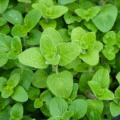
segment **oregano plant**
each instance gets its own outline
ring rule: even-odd
[[[0,0],[0,120],[119,120],[120,118],[120,0]]]

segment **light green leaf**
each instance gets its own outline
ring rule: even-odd
[[[91,89],[95,96],[99,98],[101,100],[113,100],[114,98],[114,94],[108,89],[110,84],[110,80],[109,71],[105,68],[102,68],[98,69],[98,70],[94,75],[91,81],[88,82],[89,85]]]
[[[39,23],[43,29],[46,29],[50,27],[55,28],[56,28],[57,24],[58,23],[54,20],[46,20],[42,19],[42,21],[41,19]]]
[[[27,31],[24,25],[18,24],[17,24],[12,28],[11,33],[13,36],[25,37],[27,35]]]
[[[80,48],[78,44],[73,42],[70,42],[66,43],[62,43],[58,45],[58,49],[60,56],[60,63],[58,63],[62,66],[64,66],[68,64],[74,60],[79,56],[80,52]]]
[[[13,105],[10,111],[10,120],[21,120],[23,117],[23,108],[22,104],[18,103],[14,104],[16,105]]]
[[[80,54],[80,58],[86,63],[93,66],[94,65],[98,64],[99,60],[99,52],[102,50],[103,46],[101,42],[96,42],[95,46],[96,45],[94,48],[87,51],[84,51],[83,54]],[[84,54],[84,52],[85,52],[85,53]]]
[[[27,15],[25,16],[24,21],[24,25],[28,33],[32,28],[34,28],[39,21],[41,17],[41,15],[40,11],[36,9],[31,9],[33,10],[29,11]],[[34,16],[34,17],[33,18],[33,16]]]
[[[88,99],[87,101],[88,105],[87,113],[87,117],[91,119],[89,120],[101,120],[101,116],[102,116],[104,106],[103,101],[97,100]]]
[[[58,74],[54,73],[48,76],[47,81],[47,85],[50,90],[54,95],[59,97],[68,98],[70,95],[72,91],[73,87],[73,77],[71,73],[67,71],[62,71],[64,72],[56,73]]]
[[[113,100],[114,99],[114,95],[109,89],[105,88],[101,88],[101,87],[97,82],[91,81],[89,82],[88,82],[91,89],[95,96],[100,100]]]
[[[67,12],[64,16],[64,19],[67,24],[75,23],[76,22],[80,22],[81,20],[81,18],[79,16],[75,15],[71,12]]]
[[[63,41],[63,40],[60,34],[59,35],[59,31],[58,33],[54,28],[48,28],[44,30],[41,36],[40,41],[40,48],[41,54],[45,57],[46,61],[48,64],[52,64],[55,65],[59,63],[60,56],[57,54],[57,47],[59,43]]]
[[[120,85],[120,72],[118,72],[116,76],[116,78]]]
[[[9,22],[14,25],[15,24],[21,24],[23,22],[23,18],[21,13],[18,11],[14,9],[9,9],[11,10],[6,11],[3,15],[4,18]]]
[[[115,22],[118,12],[116,6],[115,6],[111,4],[108,4],[104,6],[103,7],[99,14],[95,17],[94,17],[92,21],[93,21],[93,22],[100,31],[105,32],[109,31],[113,26]]]
[[[46,66],[45,61],[40,52],[39,48],[37,47],[33,47],[29,48],[24,51],[20,54],[19,54],[18,58],[21,63],[25,65],[37,68],[39,68],[43,69],[47,67],[47,64]]]
[[[109,88],[110,82],[109,70],[105,68],[101,68],[97,70],[92,79],[91,82],[93,81],[97,83],[99,83],[100,87],[103,88]]]
[[[13,96],[12,94],[12,99],[19,102],[26,102],[28,99],[28,95],[24,88],[22,86],[18,86],[17,88],[16,86]]]
[[[116,58],[115,57],[116,53],[120,50],[116,47],[114,46],[105,45],[102,51],[102,52],[106,59],[107,58],[108,60],[112,60]]]
[[[22,43],[20,38],[16,36],[14,37],[13,38],[11,42],[11,48],[9,52],[9,59],[15,59],[19,53],[20,54],[22,51]]]
[[[65,14],[68,10],[68,8],[64,6],[56,5],[57,6],[53,6],[49,8],[49,9],[51,13],[49,14],[48,15],[49,18],[54,19],[58,18]]]
[[[64,5],[72,3],[76,1],[77,0],[58,0],[58,3]]]
[[[9,0],[0,0],[0,14],[1,14],[6,10],[8,6]]]
[[[10,86],[4,86],[4,87],[1,94],[2,98],[6,98],[10,97],[13,93],[14,91],[12,87]]]
[[[71,33],[71,40],[74,42],[80,42],[81,38],[86,34],[86,31],[81,27],[77,27],[73,29]]]
[[[40,98],[36,98],[34,102],[34,108],[41,108],[43,106],[43,102]]]
[[[70,99],[73,100],[77,97],[78,89],[78,84],[76,83],[73,84],[73,89],[71,95],[70,94]]]
[[[87,104],[86,100],[81,99],[77,99],[75,100],[70,104],[69,109],[70,111],[74,112],[73,118],[76,120],[80,119],[84,117],[87,111]]]
[[[92,7],[86,10],[86,9],[79,8],[75,10],[75,13],[83,19],[86,19],[84,20],[88,21],[96,16],[100,11],[100,7],[98,6],[94,6],[96,7]]]
[[[47,79],[48,74],[47,76],[47,74],[48,73],[42,70],[37,70],[34,75],[33,78],[32,85],[38,88],[46,88],[47,84],[46,86]]]
[[[117,37],[115,32],[114,31],[110,31],[106,33],[103,38],[103,41],[106,45],[111,46],[115,45],[117,42]]]
[[[115,117],[119,115],[120,113],[120,105],[117,104],[113,102],[111,102],[110,105],[110,111],[113,117]]]
[[[10,49],[10,44],[12,40],[12,38],[10,36],[0,33],[0,51],[1,53],[5,53],[6,52],[7,53]]]
[[[23,71],[22,69],[21,75],[21,79],[20,84],[26,89],[24,90],[29,90],[30,87],[32,82],[34,73],[33,72],[31,69],[24,69]]]
[[[11,86],[9,87],[14,88],[19,84],[20,80],[20,70],[18,69],[14,69],[16,70],[13,70],[7,82],[7,86]]]
[[[20,2],[27,3],[31,3],[31,0],[17,0]]]
[[[49,109],[51,116],[58,117],[64,116],[63,115],[67,110],[68,106],[66,101],[65,100],[61,98],[56,97],[52,99],[51,100],[49,105]]]

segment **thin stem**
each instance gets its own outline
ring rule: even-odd
[[[60,72],[58,70],[58,65],[53,65],[52,67],[52,71],[56,73]]]

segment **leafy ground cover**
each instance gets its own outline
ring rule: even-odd
[[[120,0],[0,0],[0,120],[108,120],[119,119],[120,111],[120,53]]]

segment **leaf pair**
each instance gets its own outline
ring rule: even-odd
[[[27,49],[20,54],[19,54],[18,58],[21,63],[28,66],[38,68],[42,68],[42,69],[47,67],[47,64],[45,64],[45,60],[41,54],[39,48],[37,47],[32,47],[28,49]]]
[[[14,37],[15,36],[23,37],[27,35],[27,32],[31,31],[31,29],[32,29],[36,26],[39,21],[41,17],[40,11],[36,9],[32,9],[32,10],[28,12],[24,19],[24,23],[22,24],[15,24],[15,25],[12,29],[11,33]]]
[[[104,47],[102,51],[103,55],[109,60],[113,60],[114,59],[117,52],[119,51],[118,46],[119,48],[118,44],[118,40],[119,40],[117,36],[118,34],[117,35],[114,31],[110,31],[106,33],[103,37],[103,41],[105,45],[104,46]]]
[[[108,69],[104,68],[99,68],[101,69],[98,69],[96,73],[94,75],[91,81],[88,82],[89,85],[92,91],[97,98],[101,100],[113,100],[114,99],[114,95],[109,89],[110,82],[110,78]]]
[[[27,93],[23,87],[19,85],[18,85],[20,81],[20,73],[19,69],[15,69],[17,70],[14,70],[11,74],[9,79],[8,80],[6,79],[7,78],[1,77],[0,85],[0,89],[1,95],[3,98],[7,98],[11,96],[13,100],[20,101],[18,102],[23,102],[27,100],[28,98]]]
[[[97,41],[96,40],[96,36],[95,32],[86,32],[83,28],[79,27],[77,27],[73,29],[71,34],[71,38],[73,42],[77,42],[79,44],[81,53],[80,54],[80,58],[85,62],[90,65],[96,65],[99,61],[99,53],[102,49],[103,46],[101,42]]]
[[[49,106],[49,110],[52,117],[48,120],[58,119],[62,119],[69,120],[72,116],[75,120],[83,118],[85,115],[87,111],[87,102],[85,100],[81,99],[76,99],[75,101],[71,102],[72,103],[68,106],[67,102],[63,99],[58,97],[54,97],[56,98],[51,99]]]
[[[79,8],[75,10],[75,13],[80,17],[82,18],[80,19],[83,19],[87,21],[88,21],[94,18],[100,11],[101,10],[99,6],[95,6],[95,7],[88,8],[87,10],[82,8]]]
[[[36,3],[32,5],[32,7],[39,10],[42,16],[46,18],[55,19],[60,17],[65,14],[68,10],[68,8],[64,6],[60,5],[54,5],[53,1],[51,0],[50,1],[46,0],[40,0],[39,3]]]

